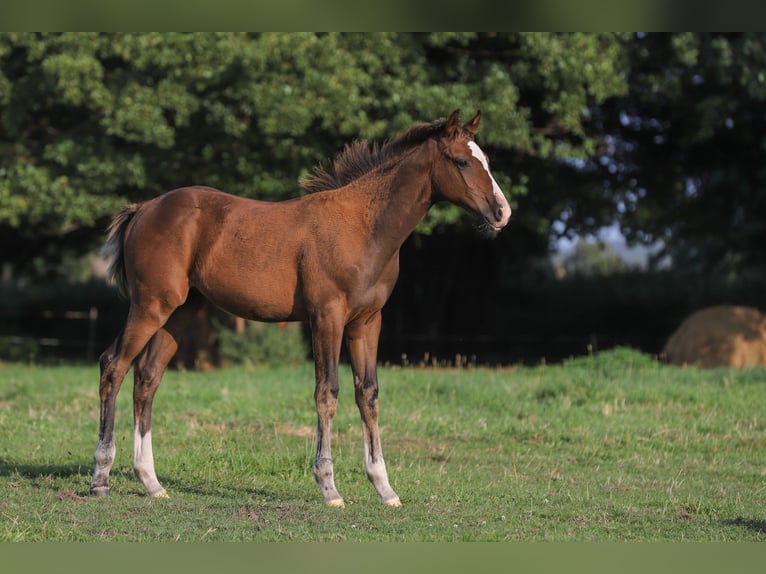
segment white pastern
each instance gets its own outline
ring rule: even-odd
[[[133,466],[135,474],[142,482],[146,488],[150,496],[157,497],[161,497],[166,496],[164,488],[160,484],[156,476],[153,458],[151,430],[141,437],[136,424],[134,431],[134,455]]]
[[[153,457],[151,435],[151,430],[141,437],[138,428],[134,429],[134,467],[137,469],[153,469]]]
[[[401,506],[399,498],[390,486],[385,463],[381,456],[373,463],[368,453],[365,456],[365,467],[367,475],[380,496],[381,500],[385,505],[392,506]]]
[[[116,452],[116,448],[113,442],[108,444],[99,441],[97,447],[94,457],[95,465],[97,471],[109,473],[113,464]]]
[[[492,175],[489,168],[485,153],[481,149],[474,141],[469,141],[468,145],[471,150],[473,156],[477,158],[486,171],[490,178],[493,186],[493,193],[498,203],[502,206],[504,215],[503,220],[503,224],[504,226],[511,214],[511,208],[504,194]]]

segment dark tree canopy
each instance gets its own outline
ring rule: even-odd
[[[433,121],[460,107],[466,116],[480,109],[483,117],[479,138],[490,156],[493,172],[514,206],[513,243],[534,256],[546,253],[551,235],[592,232],[616,219],[629,239],[641,242],[663,241],[676,264],[735,270],[763,262],[766,223],[765,154],[766,36],[758,34],[430,33],[425,34],[203,33],[1,33],[0,46],[0,262],[20,273],[49,268],[66,255],[86,252],[101,242],[108,218],[127,202],[142,200],[182,185],[205,184],[248,197],[278,200],[301,194],[297,180],[356,138],[383,141],[418,122]],[[437,208],[419,231],[465,224],[456,208]]]
[[[627,238],[641,242],[664,241],[675,265],[704,270],[735,270],[763,265],[766,260],[766,180],[766,34],[696,34],[641,34],[630,45],[630,95],[610,102],[602,110],[605,152],[597,161],[594,183],[604,198],[610,198],[608,213],[616,216]]]

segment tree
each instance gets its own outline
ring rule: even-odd
[[[455,108],[481,108],[485,118],[480,135],[500,184],[519,203],[536,177],[550,167],[555,173],[595,154],[602,136],[593,122],[594,113],[612,97],[626,93],[627,79],[622,72],[627,36],[606,34],[479,34],[475,33],[387,34],[261,34],[221,33],[51,34],[7,33],[0,35],[0,237],[3,261],[30,272],[30,261],[45,270],[65,253],[80,253],[98,244],[109,217],[123,204],[152,197],[168,189],[189,184],[206,184],[249,197],[276,200],[300,194],[296,180],[316,163],[332,155],[353,138],[383,139],[415,123],[445,116]],[[546,236],[560,203],[552,199],[536,216],[523,219],[530,242],[538,251],[547,247]],[[421,227],[424,232],[460,221],[456,209],[439,207]]]
[[[660,240],[667,246],[660,256],[671,255],[676,266],[699,270],[738,272],[748,268],[762,267],[766,258],[766,168],[763,159],[766,125],[766,35],[751,33],[729,34],[640,34],[629,44],[630,92],[626,97],[613,99],[600,110],[599,122],[605,135],[604,154],[590,162],[586,171],[592,176],[590,194],[600,199],[606,211],[616,217],[629,240],[648,243]]]
[[[590,241],[579,239],[572,250],[561,258],[560,264],[560,274],[565,275],[573,274],[589,276],[606,275],[627,271],[628,267],[619,255],[606,243],[602,241]]]

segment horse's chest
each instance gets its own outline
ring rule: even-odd
[[[388,299],[395,285],[398,274],[398,264],[390,264],[378,269],[356,269],[347,277],[346,290],[350,308],[381,308]]]

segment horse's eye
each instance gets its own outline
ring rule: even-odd
[[[470,163],[468,160],[461,158],[456,158],[453,160],[456,166],[460,168],[464,168],[468,167]]]

